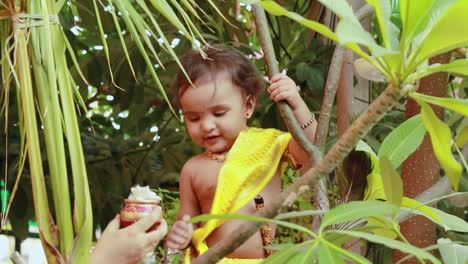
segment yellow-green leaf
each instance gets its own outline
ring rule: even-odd
[[[430,106],[420,99],[415,99],[421,107],[423,121],[428,131],[431,138],[432,145],[436,156],[447,175],[454,189],[458,192],[460,178],[461,178],[462,167],[455,159],[452,154],[451,149],[451,135],[449,127],[443,122],[437,118]]]
[[[468,46],[468,27],[461,21],[466,21],[466,16],[468,13],[468,1],[464,0],[459,0],[447,9],[442,9],[443,14],[441,15],[439,20],[433,25],[430,31],[418,45],[416,65],[432,56],[452,50],[459,47]]]
[[[401,38],[402,42],[411,40],[418,25],[420,21],[425,15],[431,7],[435,0],[400,0],[400,11],[402,22],[402,36]]]
[[[407,80],[408,83],[411,83],[431,74],[439,72],[446,72],[454,74],[458,74],[468,76],[468,59],[459,59],[451,62],[447,64],[432,64],[429,66],[420,70],[420,71],[414,73],[409,76]]]
[[[387,28],[387,26],[386,22],[390,20],[391,10],[390,1],[368,0],[365,1],[370,5],[373,6],[375,11],[375,15],[377,18],[378,24],[383,40],[384,44],[386,48],[391,48],[391,45]]]
[[[447,98],[437,97],[427,95],[418,93],[417,92],[413,92],[408,95],[413,99],[440,106],[450,110],[458,112],[466,116],[468,116],[468,100],[464,99]]]
[[[400,176],[393,167],[391,162],[385,157],[380,157],[379,163],[385,194],[388,201],[397,206],[400,206],[403,195],[403,186],[402,181]]]
[[[438,224],[443,226],[443,224],[442,220],[438,214],[432,210],[432,207],[430,207],[416,200],[407,197],[403,197],[402,201],[401,202],[401,206],[403,206],[412,209],[417,210],[423,213],[429,217],[433,219],[433,221],[437,223]]]
[[[462,131],[457,137],[455,143],[456,141],[457,146],[461,148],[468,142],[468,127],[465,127]]]
[[[261,1],[260,3],[265,10],[269,13],[276,16],[285,16],[311,29],[334,41],[338,41],[336,35],[327,27],[320,23],[305,18],[296,13],[288,11],[273,1]]]

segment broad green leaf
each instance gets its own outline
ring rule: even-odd
[[[466,99],[459,99],[443,97],[436,97],[418,93],[417,92],[413,92],[409,94],[409,96],[416,100],[424,101],[424,102],[440,106],[453,111],[458,112],[466,116],[468,116],[468,100]]]
[[[440,246],[439,249],[442,259],[444,263],[459,264],[464,264],[468,263],[468,246],[466,245],[461,245],[453,242],[449,239],[445,238],[439,238],[436,243]]]
[[[416,81],[426,76],[439,72],[447,72],[452,74],[456,74],[468,76],[468,59],[459,59],[451,62],[447,64],[431,64],[431,65],[416,72],[410,75],[406,81],[406,82],[411,83]]]
[[[374,7],[375,15],[377,18],[379,28],[382,35],[383,40],[385,48],[392,49],[391,42],[388,30],[388,23],[392,24],[390,20],[391,13],[392,9],[391,11],[390,1],[384,0],[383,1],[377,0],[366,0],[366,2],[370,5]]]
[[[402,42],[411,41],[413,37],[415,31],[418,25],[420,20],[424,17],[431,7],[436,0],[400,0],[400,11],[402,22],[402,36],[401,38]]]
[[[468,127],[465,127],[460,133],[457,137],[455,143],[456,141],[457,146],[461,148],[468,142]]]
[[[464,21],[468,12],[468,1],[464,0],[459,0],[447,9],[442,10],[443,13],[427,35],[417,46],[419,49],[414,53],[417,57],[416,61],[416,65],[432,56],[440,54],[454,49],[460,47],[468,46],[468,28],[465,23],[460,23],[460,21]],[[442,1],[436,1],[442,3],[441,6],[444,6]]]
[[[301,217],[306,216],[320,215],[324,213],[326,211],[320,210],[306,210],[302,211],[294,211],[282,214],[277,215],[275,218],[277,220],[281,220],[285,219]]]
[[[440,163],[442,167],[445,171],[455,191],[458,191],[460,178],[462,170],[461,166],[454,158],[451,151],[451,144],[452,142],[450,130],[448,126],[436,117],[431,107],[421,100],[417,98],[413,97],[418,103],[421,107],[423,121],[428,131],[431,138],[432,145],[436,156]]]
[[[269,264],[270,263],[274,264],[275,263],[289,263],[289,262],[293,256],[303,252],[306,250],[315,250],[315,246],[317,245],[316,241],[312,240],[298,244],[294,244],[289,247],[286,247],[286,248],[276,252],[269,257],[261,263]]]
[[[416,115],[407,120],[400,125],[389,134],[383,141],[378,153],[378,157],[387,157],[395,169],[399,167],[403,161],[407,159],[420,145],[423,141],[426,130],[422,121],[422,115]]]
[[[335,263],[339,264],[340,263],[345,263],[344,261],[337,252],[329,247],[328,244],[324,243],[320,243],[320,247],[318,253],[318,263],[320,264]]]
[[[334,41],[338,41],[336,35],[327,27],[320,23],[305,18],[296,13],[288,11],[273,1],[261,1],[260,3],[265,10],[271,14],[277,16],[285,16],[301,24]]]
[[[345,19],[341,19],[336,28],[336,35],[340,43],[344,45],[348,43],[354,43],[361,44],[367,47],[371,54],[376,57],[380,57],[387,54],[392,54],[392,51],[383,47],[378,45],[375,41],[371,34],[363,29],[360,25],[353,24],[351,20]]]
[[[433,263],[442,263],[438,259],[431,254],[422,249],[415,247],[410,244],[404,243],[400,241],[391,239],[384,237],[379,236],[368,233],[355,231],[341,230],[333,230],[335,233],[348,235],[368,240],[368,241],[384,245],[391,248],[397,249],[401,251],[415,256],[420,258],[429,260]]]
[[[377,158],[377,156],[373,149],[364,141],[362,140],[360,140],[356,146],[356,150],[358,151],[362,151],[366,152],[373,157]]]
[[[403,197],[401,204],[402,207],[406,207],[415,210],[417,210],[431,218],[435,223],[442,224],[442,220],[439,216],[433,209],[432,211],[433,208],[422,203],[418,201],[407,197]]]
[[[323,218],[321,223],[320,230],[321,231],[326,227],[330,225],[336,224],[361,218],[366,218],[372,216],[379,216],[387,214],[393,214],[398,211],[398,207],[391,204],[380,201],[355,201],[351,202],[337,206],[325,214]]]
[[[382,179],[383,184],[386,197],[388,201],[397,206],[401,205],[401,201],[403,196],[403,184],[400,176],[395,170],[390,161],[384,156],[380,158],[379,162]]]
[[[415,214],[422,215],[426,217],[446,230],[452,230],[458,232],[468,232],[468,224],[465,220],[458,217],[454,215],[446,213],[436,208],[427,206],[422,206],[414,208],[417,210],[411,210],[410,212]],[[414,200],[409,203],[414,204]]]
[[[266,0],[268,1],[243,1],[243,2],[251,4],[257,3],[261,4],[264,9],[269,13],[276,16],[285,16],[299,23],[336,42],[343,43],[344,46],[350,49],[357,54],[368,61],[374,63],[369,57],[356,43],[347,41],[341,41],[334,32],[327,27],[322,24],[312,20],[307,19],[296,13],[288,11],[276,3],[277,2]],[[339,0],[340,4],[336,4],[334,1],[333,4],[328,3],[329,1],[323,1],[324,5],[325,4],[340,16],[353,22],[353,26],[354,25],[361,28],[360,32],[363,34],[366,34],[352,12],[352,10],[347,2],[343,0]],[[374,46],[376,45],[374,41],[373,49],[377,49],[379,48]],[[370,41],[368,37],[366,41]]]
[[[329,9],[334,13],[341,19],[345,19],[349,21],[357,26],[360,26],[359,20],[355,16],[352,8],[348,2],[349,1],[343,0],[319,0],[319,2]]]
[[[324,258],[325,262],[320,262],[320,254],[319,257],[319,263],[344,263],[342,259],[341,259],[339,255],[345,256],[346,257],[350,259],[354,263],[367,264],[372,263],[364,257],[353,253],[352,252],[347,250],[340,247],[341,244],[336,244],[338,241],[335,240],[335,244],[327,240],[323,239],[322,241],[319,254],[322,253],[321,250],[325,249],[326,246],[330,252],[325,252]],[[341,238],[346,237],[349,239],[353,237],[349,236],[346,236],[340,235]],[[325,261],[330,257],[330,261]],[[334,233],[330,233],[328,234],[332,234]]]
[[[443,211],[436,208],[432,208],[432,209],[442,220],[443,225],[442,225],[445,229],[446,230],[451,230],[459,232],[464,232],[464,233],[468,232],[468,224],[465,220],[458,217],[454,215],[446,213]]]

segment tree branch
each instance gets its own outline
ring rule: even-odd
[[[262,45],[262,49],[264,53],[265,63],[267,66],[267,70],[269,78],[279,73],[278,62],[277,62],[269,30],[265,13],[263,9],[259,4],[255,4],[253,7],[254,18],[258,36]],[[278,102],[278,103],[280,114],[293,138],[298,142],[312,159],[316,163],[321,160],[321,152],[310,142],[301,128],[288,104],[284,101]]]

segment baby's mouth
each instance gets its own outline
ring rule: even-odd
[[[209,144],[213,143],[221,136],[217,135],[210,135],[212,136],[207,136],[203,138],[204,141]]]

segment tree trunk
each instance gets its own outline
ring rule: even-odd
[[[421,145],[402,165],[402,176],[404,192],[404,196],[412,198],[423,192],[439,180],[440,176],[439,171],[440,167],[439,163],[435,156],[429,135],[426,135]],[[400,224],[402,233],[411,244],[416,246],[422,248],[435,244],[436,237],[435,228],[435,224],[426,218],[421,216],[414,216]],[[446,73],[436,73],[421,79],[418,89],[419,93],[440,97],[446,95],[448,74]],[[408,98],[406,112],[406,117],[409,118],[420,113],[420,106],[413,100]],[[430,64],[439,63],[443,64],[449,62],[450,58],[450,53],[436,56],[430,59]],[[399,251],[394,251],[393,263],[395,263],[407,255]],[[432,106],[437,116],[442,119],[443,117],[443,108]],[[418,263],[416,258],[411,258],[403,263]]]

